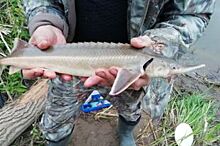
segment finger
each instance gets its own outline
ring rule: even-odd
[[[26,79],[34,79],[35,78],[34,73],[34,71],[28,70],[24,70],[23,68],[22,72],[23,78]]]
[[[110,73],[116,78],[119,68],[113,67],[112,66],[109,70]]]
[[[112,85],[113,84],[105,80],[102,80],[99,84],[99,85],[107,87],[111,87]]]
[[[53,46],[53,42],[52,39],[54,39],[49,37],[51,36],[46,35],[48,36],[35,34],[34,35],[31,39],[30,42],[34,45],[41,49],[46,49],[50,47],[52,44]]]
[[[41,49],[46,49],[48,48],[53,44],[47,40],[39,40],[37,44],[37,47]]]
[[[105,71],[104,75],[102,71],[101,74],[103,75],[98,76],[100,75],[96,75],[101,78],[99,82],[100,83],[95,84],[97,85],[106,86],[111,86],[112,85],[114,81],[114,77],[111,75],[109,75],[113,77],[112,78],[108,76],[107,78],[106,73]]]
[[[33,79],[37,77],[39,77],[43,75],[43,70],[41,69],[24,69],[22,70],[23,78],[28,79]]]
[[[97,85],[104,80],[104,79],[98,76],[94,75],[95,76],[90,77],[84,82],[84,86],[87,87],[91,87]]]
[[[106,82],[110,83],[111,84],[114,82],[115,78],[116,77],[112,75],[109,71],[110,70],[104,69],[106,70],[98,70],[96,71],[96,75],[106,80]]]
[[[66,40],[63,34],[60,30],[56,30],[58,31],[55,31],[56,37],[56,42],[53,44],[66,44]]]
[[[61,78],[66,81],[71,81],[73,77],[70,75],[65,74],[61,74]]]
[[[147,36],[139,36],[141,37],[132,38],[130,42],[131,45],[137,48],[149,47],[153,45],[155,43]]]
[[[43,77],[52,79],[56,78],[56,73],[54,71],[44,70],[43,75]]]
[[[143,77],[140,78],[131,85],[131,89],[132,88],[135,90],[140,90],[140,88],[144,86],[149,85],[150,81],[150,78],[147,76]]]
[[[52,44],[52,43],[48,41],[48,36],[45,36],[41,34],[40,36],[36,33],[34,33],[29,42],[34,45],[41,49],[45,49],[49,48]]]

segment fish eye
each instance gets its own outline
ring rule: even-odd
[[[174,64],[170,64],[170,68],[175,70],[176,68],[177,70],[177,66]]]

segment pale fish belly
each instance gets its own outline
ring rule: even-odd
[[[94,74],[96,69],[103,68],[109,68],[115,66],[113,67],[125,68],[130,69],[140,65],[140,58],[139,58],[135,56],[120,56],[122,57],[116,56],[111,56],[105,57],[107,56],[103,57],[61,57],[58,59],[53,61],[57,62],[55,66],[52,60],[51,64],[52,65],[47,67],[57,72],[71,74],[77,76],[90,76]]]
[[[113,66],[121,68],[125,68],[130,69],[140,65],[140,60],[141,60],[140,56],[124,55],[122,56],[104,56],[96,57],[78,56],[74,57],[68,56],[44,56],[20,57],[15,57],[7,58],[1,61],[2,64],[10,65],[18,67],[23,69],[26,68],[43,68],[49,70],[50,70],[61,73],[69,74],[77,76],[90,76],[94,74],[96,69],[101,68],[109,68]]]

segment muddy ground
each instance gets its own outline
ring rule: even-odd
[[[119,146],[117,134],[117,117],[109,117],[106,119],[100,118],[102,119],[95,120],[94,115],[92,114],[81,114],[81,115],[77,122],[76,126],[74,130],[72,142],[69,146]],[[142,118],[138,125],[135,129],[135,137],[140,139],[136,142],[140,145],[146,145],[150,142],[145,139],[140,138],[141,131],[143,131],[146,126],[147,126],[149,122],[149,118],[144,112]],[[149,139],[150,141],[151,137],[149,134]]]

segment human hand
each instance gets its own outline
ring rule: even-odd
[[[91,77],[87,78],[83,78],[82,80],[86,82],[84,84],[85,86],[86,87],[91,87],[96,85],[111,86],[112,86],[116,77],[119,68],[113,67],[112,67],[108,69],[100,69],[96,70],[96,74]],[[138,37],[131,39],[130,44],[131,42],[131,45],[138,49],[138,48],[149,47],[154,43],[149,37],[145,36],[142,36]],[[150,80],[150,79],[147,75],[143,75],[145,76],[142,76],[129,87],[130,88],[135,90],[139,90],[140,88],[149,84]]]
[[[65,44],[66,42],[65,38],[61,30],[53,26],[49,25],[44,25],[46,26],[41,26],[36,29],[32,35],[29,41],[32,44],[43,50],[48,48],[52,45],[59,44]],[[56,73],[52,71],[45,70],[38,68],[34,68],[36,69],[24,69],[22,70],[23,76],[24,78],[29,79],[33,79],[37,77],[42,77],[49,78],[51,79],[56,77]],[[70,80],[73,78],[69,75],[61,75],[64,80]]]
[[[138,36],[140,37],[135,37],[131,39],[130,44],[134,47],[138,49],[140,48],[149,47],[149,48],[153,46],[155,43],[156,42],[152,41],[150,37],[146,36]]]
[[[113,84],[117,75],[118,71],[121,68],[113,67],[112,67],[108,69],[100,69],[96,70],[96,74],[88,78],[82,78],[82,81],[85,81],[84,84],[85,87],[91,87],[97,85],[99,85],[111,87]],[[149,84],[150,80],[148,76],[147,75],[143,75],[145,76],[142,76],[132,84],[129,88],[129,89],[140,90],[140,88]]]
[[[156,42],[152,40],[151,39],[151,38],[145,35],[146,36],[141,36],[133,38],[132,38],[130,43],[133,47],[138,48],[142,48],[146,47],[147,49],[151,49],[154,53],[161,54],[161,52],[164,48],[164,44],[160,42]]]

